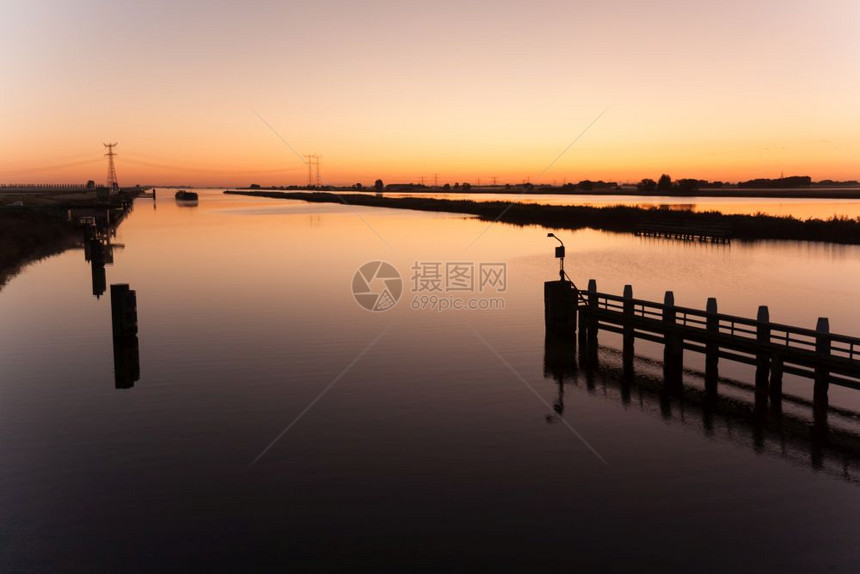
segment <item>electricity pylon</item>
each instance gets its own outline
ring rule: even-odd
[[[114,158],[117,154],[112,149],[119,144],[116,141],[115,143],[106,143],[102,144],[109,150],[104,156],[108,157],[108,167],[107,184],[108,188],[114,190],[118,189],[118,182],[115,167]]]

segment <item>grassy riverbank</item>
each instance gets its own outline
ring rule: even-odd
[[[682,224],[693,227],[730,226],[730,238],[748,240],[780,239],[789,240],[820,241],[847,244],[860,244],[860,219],[841,218],[800,220],[792,217],[780,217],[764,215],[724,215],[718,212],[692,212],[630,206],[563,206],[501,202],[479,202],[467,200],[452,200],[417,197],[394,198],[380,197],[364,194],[346,194],[258,191],[228,191],[224,193],[325,203],[347,203],[351,205],[470,214],[485,220],[520,225],[538,225],[555,229],[573,229],[588,228],[618,232],[633,232],[645,222],[656,224]]]
[[[32,262],[81,245],[82,239],[80,228],[73,224],[55,216],[42,213],[23,208],[5,208],[0,211],[0,288],[24,266]]]

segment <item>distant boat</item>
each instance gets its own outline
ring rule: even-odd
[[[194,202],[198,201],[198,194],[195,192],[189,192],[185,190],[178,190],[175,195],[175,199],[179,201],[194,201]]]

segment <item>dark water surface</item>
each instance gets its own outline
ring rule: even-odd
[[[660,380],[661,349],[638,343],[635,378],[622,377],[618,340],[602,334],[598,367],[586,369],[543,337],[543,281],[555,278],[557,267],[546,229],[495,225],[466,250],[488,224],[459,216],[246,198],[202,190],[198,207],[178,206],[166,189],[156,207],[141,199],[115,237],[114,264],[106,268],[107,283],[129,283],[138,296],[140,378],[131,389],[115,389],[109,293],[94,298],[83,251],[70,251],[27,268],[0,292],[0,568],[9,571],[352,570],[424,571],[535,570],[857,571],[860,567],[860,423],[860,392],[832,387],[829,435],[822,438],[812,426],[810,382],[786,376],[784,411],[753,414],[750,368],[723,362],[719,403],[707,405],[701,396],[701,358],[686,357],[685,393],[667,393]],[[716,296],[722,312],[754,316],[759,304],[769,304],[772,321],[814,327],[818,316],[829,316],[832,332],[860,335],[860,247],[784,242],[717,245],[664,241],[585,230],[559,233],[568,247],[570,273],[582,285],[594,277],[600,290],[618,294],[630,282],[637,297],[659,301],[672,288],[677,304],[703,308],[707,296]],[[504,310],[415,311],[411,268],[415,262],[506,263],[507,290],[467,293],[467,297],[503,299]],[[388,260],[404,278],[400,302],[387,312],[369,312],[357,305],[350,290],[356,269],[370,260]],[[562,392],[562,420],[552,409]]]

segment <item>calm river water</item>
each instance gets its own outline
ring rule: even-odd
[[[349,570],[420,571],[730,570],[853,571],[860,569],[860,452],[860,392],[831,388],[831,438],[821,438],[811,427],[811,383],[786,376],[784,412],[753,415],[750,368],[721,362],[720,404],[702,406],[701,358],[686,356],[685,394],[666,394],[660,380],[661,349],[638,342],[634,380],[622,378],[618,340],[602,333],[598,367],[585,369],[544,341],[543,282],[558,276],[552,241],[544,228],[493,225],[460,216],[225,196],[218,190],[200,190],[199,206],[178,205],[164,189],[157,204],[142,198],[118,231],[106,283],[128,283],[138,294],[140,377],[131,388],[116,389],[109,294],[93,296],[91,268],[80,249],[30,265],[0,293],[0,571]],[[698,244],[584,230],[558,233],[568,248],[567,270],[581,287],[594,277],[600,290],[618,294],[631,283],[636,297],[660,301],[670,288],[678,304],[702,309],[708,296],[718,297],[720,311],[753,317],[759,305],[769,304],[771,321],[814,327],[818,316],[828,316],[832,332],[860,336],[860,247],[786,242]],[[365,285],[375,294],[397,283],[371,266],[365,283],[354,275],[366,262],[388,261],[402,277],[400,300],[390,310],[371,312],[357,304],[351,289]],[[486,308],[438,312],[434,302]]]

